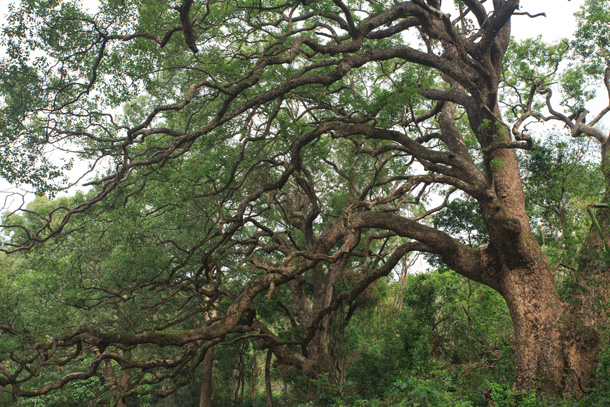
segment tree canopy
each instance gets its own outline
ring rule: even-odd
[[[610,175],[609,134],[599,125],[610,109],[610,69],[608,63],[608,3],[600,0],[587,0],[579,16],[578,38],[574,43],[511,42],[511,19],[539,19],[521,8],[518,0],[306,1],[209,1],[103,0],[94,10],[61,0],[24,0],[13,5],[1,37],[7,53],[0,63],[0,177],[37,192],[37,200],[6,211],[2,218],[2,250],[12,259],[2,287],[0,387],[16,395],[32,397],[102,375],[119,406],[133,394],[169,395],[189,382],[228,346],[268,352],[267,363],[292,367],[314,381],[326,376],[331,386],[343,383],[347,372],[340,339],[383,287],[382,278],[407,268],[408,257],[420,252],[437,256],[447,268],[503,297],[512,320],[515,352],[514,389],[538,388],[549,394],[581,393],[594,384],[593,370],[602,345],[603,315],[590,315],[592,298],[606,298],[608,215],[601,205],[590,231],[584,207],[608,198]],[[585,105],[594,95],[586,85],[594,81],[603,86],[608,104],[591,119]],[[536,146],[531,129],[534,123],[557,123],[547,138],[565,141]],[[572,148],[566,135],[601,145],[601,159],[585,159],[586,141]],[[572,271],[573,296],[565,297],[557,267]],[[413,315],[437,330],[442,317]],[[470,318],[471,285],[467,299],[468,332],[478,331]],[[65,195],[75,184],[89,188]],[[550,252],[544,238],[558,242]],[[460,297],[430,288],[446,298]],[[526,159],[516,153],[536,151]],[[486,343],[490,355],[500,351]]]

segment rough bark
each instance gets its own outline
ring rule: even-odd
[[[517,159],[513,149],[498,149],[489,154],[487,162],[491,167],[488,173],[492,175],[493,199],[486,201],[479,201],[483,218],[489,231],[490,241],[484,255],[488,270],[481,281],[498,291],[506,301],[513,322],[516,348],[516,368],[515,387],[519,389],[528,389],[538,385],[546,392],[554,394],[564,390],[566,370],[571,363],[569,353],[562,347],[560,331],[561,320],[565,311],[559,297],[553,273],[540,247],[532,234],[527,214]]]

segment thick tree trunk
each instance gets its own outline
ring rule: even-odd
[[[525,253],[512,252],[513,257],[495,265],[494,275],[495,279],[490,285],[500,293],[505,300],[513,322],[516,348],[516,366],[515,389],[529,389],[538,386],[546,392],[554,394],[566,389],[566,374],[572,364],[570,350],[565,348],[562,339],[561,331],[566,313],[565,307],[560,300],[552,271],[548,265],[540,248],[533,239],[528,237],[528,243],[521,242],[522,249],[529,248]],[[505,247],[490,249],[496,252],[492,260],[506,258]]]
[[[515,389],[529,389],[537,386],[548,393],[555,394],[564,390],[574,390],[566,380],[567,374],[575,363],[573,350],[566,347],[562,340],[562,325],[565,321],[566,309],[560,300],[554,276],[541,249],[531,231],[525,207],[524,197],[515,153],[510,149],[497,150],[493,157],[496,163],[501,163],[501,167],[493,170],[494,176],[493,183],[495,199],[485,202],[480,202],[483,216],[489,230],[490,242],[485,254],[488,269],[482,277],[481,281],[498,291],[506,301],[513,322],[516,348],[516,366]]]
[[[315,366],[310,375],[310,379],[318,379],[320,375],[327,374],[330,385],[338,385],[342,383],[340,381],[341,375],[336,367],[328,345],[328,335],[326,327],[318,332],[315,334],[314,338],[307,347],[308,353],[308,358],[314,361]]]
[[[515,151],[507,149],[493,150],[486,158],[487,172],[490,177],[488,184],[493,189],[492,198],[479,200],[482,215],[489,231],[490,243],[483,253],[485,270],[476,275],[466,275],[484,283],[498,291],[505,299],[513,321],[516,349],[516,366],[515,389],[528,389],[536,386],[553,395],[563,391],[582,393],[591,385],[591,376],[599,349],[599,326],[606,320],[599,306],[607,303],[610,278],[606,275],[608,267],[602,238],[597,230],[591,229],[580,263],[576,282],[577,292],[571,303],[563,304],[559,296],[554,275],[531,231],[525,207],[523,192]],[[610,229],[609,210],[598,210],[599,221],[607,240]],[[610,179],[610,149],[604,144],[602,162],[603,172],[606,179]],[[486,140],[494,139],[492,133]]]
[[[330,305],[333,297],[335,284],[345,271],[346,259],[330,265],[327,273],[319,263],[312,271],[313,279],[313,290],[314,294],[311,302],[307,297],[303,280],[294,280],[288,283],[292,293],[292,297],[298,310],[296,320],[311,337],[303,348],[303,353],[296,364],[292,353],[283,348],[272,348],[280,364],[292,365],[298,369],[311,380],[316,380],[326,373],[330,384],[335,385],[340,384],[343,376],[335,363],[329,344],[329,335],[330,315],[325,315],[318,323],[314,322],[320,313]],[[308,398],[312,400],[316,399],[317,392],[314,388]]]
[[[557,393],[564,388],[564,378],[566,371],[564,351],[561,341],[560,326],[563,314],[563,307],[560,301],[553,277],[548,267],[544,263],[532,268],[513,270],[507,274],[501,284],[501,291],[509,308],[513,323],[516,347],[516,366],[515,387],[519,389],[527,389],[539,386],[548,393]]]
[[[110,360],[105,360],[103,366],[103,373],[104,377],[107,382],[114,397],[113,396],[112,407],[128,407],[128,399],[124,394],[129,388],[131,375],[129,369],[120,369],[118,381],[117,379],[112,364]]]
[[[200,398],[199,407],[212,407],[212,379],[214,356],[214,348],[212,347],[206,351],[202,365],[202,374],[201,393]]]

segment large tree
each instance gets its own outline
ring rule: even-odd
[[[0,384],[21,395],[37,395],[93,374],[111,359],[134,375],[133,384],[146,383],[153,368],[159,381],[195,371],[212,345],[233,342],[235,334],[254,338],[273,352],[280,363],[291,364],[312,377],[326,371],[339,378],[326,338],[332,312],[355,303],[356,296],[413,250],[436,254],[457,273],[491,287],[505,298],[514,326],[517,363],[516,388],[539,386],[548,392],[579,389],[588,378],[592,349],[565,340],[566,323],[574,312],[561,302],[553,272],[533,234],[528,219],[516,150],[533,148],[522,124],[534,116],[527,101],[513,110],[512,125],[505,119],[499,102],[512,19],[534,17],[519,11],[519,0],[457,0],[453,17],[439,0],[382,3],[375,1],[184,1],[178,5],[155,1],[102,1],[98,10],[82,10],[73,2],[23,0],[11,14],[3,36],[8,53],[0,68],[3,97],[0,176],[50,195],[69,186],[68,172],[74,165],[92,188],[84,199],[38,213],[24,207],[5,218],[3,251],[19,252],[58,237],[69,240],[87,227],[101,227],[102,240],[73,238],[70,245],[89,244],[85,257],[75,263],[95,272],[97,242],[112,256],[116,281],[86,280],[102,297],[89,298],[93,304],[143,304],[165,309],[161,314],[139,322],[137,333],[122,332],[117,326],[84,324],[63,335],[38,337],[10,326],[2,326],[4,336],[26,335],[33,351],[23,358],[6,351],[0,369]],[[431,192],[448,198],[456,192],[476,203],[490,240],[485,246],[473,247],[430,225],[425,197]],[[36,390],[22,387],[44,367],[74,359],[89,351],[90,368],[66,375]],[[274,295],[293,326],[284,332],[264,322],[265,311]],[[172,349],[158,358],[144,359],[149,353],[124,353],[139,346]],[[127,219],[150,219],[143,234],[120,223]],[[139,242],[156,247],[141,263],[136,255]],[[112,245],[105,231],[116,228],[122,245]],[[581,116],[563,116],[573,124]]]

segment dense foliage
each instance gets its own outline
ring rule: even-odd
[[[609,7],[605,0],[587,0],[578,16],[577,40],[546,44],[541,40],[511,41],[511,18],[542,18],[520,10],[519,0],[317,1],[209,1],[104,0],[94,9],[61,0],[23,0],[13,5],[1,38],[7,54],[0,63],[0,177],[30,193],[6,198],[0,224],[0,404],[27,406],[271,406],[275,405],[378,406],[583,406],[607,404],[610,378],[607,315],[610,226],[610,140],[602,121],[610,110]],[[607,93],[606,106],[589,115],[598,89]]]

